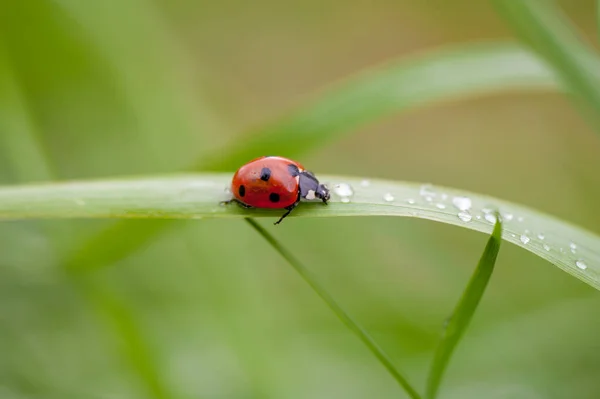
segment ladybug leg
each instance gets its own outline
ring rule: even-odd
[[[246,204],[245,204],[234,198],[233,199],[225,201],[221,201],[220,204],[224,205],[228,205],[229,203],[234,202],[238,204],[240,206],[247,209],[252,208],[252,207]]]
[[[296,207],[297,203],[293,205],[285,208],[287,211],[282,215],[278,221],[273,224],[276,225],[280,223],[284,218],[290,214],[292,210]]]
[[[280,223],[285,217],[289,215],[294,208],[300,203],[300,194],[299,192],[298,197],[295,203],[285,208],[287,211],[282,215],[278,221],[273,224],[276,225]]]

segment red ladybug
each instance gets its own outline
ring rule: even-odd
[[[287,210],[275,224],[279,224],[299,204],[301,199],[311,200],[320,199],[326,204],[330,197],[329,189],[319,182],[313,174],[305,169],[300,163],[283,157],[273,156],[264,156],[255,159],[240,167],[234,175],[231,184],[232,199],[223,203],[236,202],[246,208],[275,208]]]

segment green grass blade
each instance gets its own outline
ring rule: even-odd
[[[516,90],[547,91],[563,90],[561,86],[551,70],[533,54],[519,46],[507,43],[488,42],[444,49],[427,53],[415,59],[397,60],[369,70],[336,85],[323,92],[314,102],[299,108],[282,119],[239,138],[229,147],[197,161],[195,167],[204,170],[232,170],[255,156],[267,154],[275,154],[296,157],[367,124],[388,116],[420,106],[447,100]],[[170,225],[172,221],[165,221],[162,228],[156,228],[127,247],[117,237],[127,237],[136,233],[129,222],[118,222],[110,230],[88,240],[83,246],[91,253],[106,253],[111,255],[103,257],[106,265],[135,251]],[[72,263],[73,259],[84,260],[80,255],[74,254],[66,263]],[[87,258],[86,262],[93,262],[102,267],[100,260]]]
[[[102,317],[110,329],[117,335],[121,342],[121,351],[125,359],[130,362],[131,368],[138,374],[148,393],[149,397],[157,399],[169,399],[174,397],[167,388],[156,366],[157,362],[151,357],[152,352],[139,326],[131,312],[119,299],[95,282],[84,276],[78,275],[71,279],[75,286],[87,300],[98,315]]]
[[[454,350],[468,326],[483,295],[493,271],[502,240],[502,224],[501,217],[496,217],[496,222],[491,236],[488,241],[477,267],[452,315],[445,325],[441,340],[436,350],[428,378],[425,398],[432,399],[436,397],[442,378]]]
[[[364,126],[395,114],[443,101],[486,95],[492,93],[520,91],[550,91],[561,90],[561,86],[551,70],[533,54],[526,49],[514,44],[499,42],[485,42],[474,44],[455,46],[422,54],[413,58],[393,60],[375,68],[370,69],[338,83],[319,94],[315,100],[295,110],[276,122],[247,133],[236,139],[224,150],[212,153],[197,162],[195,169],[207,171],[220,171],[236,169],[241,163],[260,155],[271,154],[293,157],[331,142]]]
[[[40,137],[39,131],[32,117],[23,92],[16,77],[7,52],[0,41],[0,149],[0,154],[7,159],[11,165],[14,179],[21,182],[26,181],[52,180],[54,174],[47,159]]]
[[[345,311],[329,294],[312,273],[259,224],[254,220],[250,218],[244,219],[286,260],[323,300],[343,323],[360,339],[390,373],[407,393],[413,399],[419,399],[420,395],[410,384],[407,379],[401,372],[397,370],[390,358],[365,330],[349,315]]]
[[[594,287],[600,290],[600,237],[596,234],[530,208],[493,197],[445,187],[423,185],[416,183],[373,179],[366,182],[361,178],[341,176],[319,175],[320,179],[332,188],[332,201],[328,206],[318,203],[303,203],[277,228],[283,228],[297,217],[382,216],[417,217],[454,225],[490,234],[493,226],[492,209],[498,209],[504,217],[503,239],[528,250]],[[236,205],[222,206],[218,202],[228,198],[224,190],[230,182],[231,173],[191,174],[149,178],[108,180],[0,187],[0,220],[52,218],[121,218],[144,219],[184,219],[270,217],[274,222],[283,212],[275,210],[243,209]],[[336,184],[350,184],[354,193],[347,204],[336,193]],[[88,263],[80,263],[77,267],[86,268]]]
[[[576,28],[553,2],[534,0],[523,1],[505,0],[492,0],[501,14],[519,36],[547,61],[561,79],[569,85],[578,99],[584,101],[588,106],[586,114],[600,132],[600,61],[591,46],[584,42],[582,35],[578,34]]]

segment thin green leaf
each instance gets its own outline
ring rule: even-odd
[[[86,298],[97,314],[101,316],[122,342],[121,350],[126,360],[130,362],[131,366],[139,375],[150,397],[158,399],[167,399],[175,397],[168,391],[156,366],[157,362],[151,356],[152,351],[148,346],[147,342],[134,317],[131,313],[115,295],[102,288],[99,284],[81,275],[72,275],[74,286],[80,290],[82,296]]]
[[[410,384],[407,379],[393,364],[390,358],[365,330],[349,315],[345,311],[329,294],[312,273],[259,224],[254,220],[250,218],[244,219],[285,259],[324,301],[336,315],[367,347],[390,373],[411,398],[416,399],[420,399],[420,395]]]
[[[551,70],[534,55],[517,45],[497,42],[488,42],[433,51],[415,59],[395,60],[346,80],[325,91],[315,101],[297,109],[286,117],[262,129],[242,135],[229,147],[220,151],[214,151],[212,156],[198,160],[195,167],[204,170],[233,170],[248,160],[260,155],[275,154],[296,157],[363,126],[394,114],[436,102],[491,93],[521,90],[545,91],[562,90],[561,86]],[[93,262],[97,266],[108,265],[132,253],[173,223],[167,221],[128,246],[123,244],[121,237],[128,237],[136,233],[130,222],[120,221],[108,230],[88,240],[80,246],[93,254],[104,253],[102,259],[83,258],[80,254],[75,254],[65,261],[70,263]]]
[[[432,399],[436,397],[442,378],[454,350],[468,326],[483,295],[493,271],[501,243],[502,235],[502,219],[496,215],[496,223],[475,271],[452,315],[445,325],[441,340],[436,350],[428,378],[425,398]]]
[[[367,70],[335,85],[320,93],[316,100],[293,111],[289,115],[274,123],[247,133],[227,146],[226,150],[214,152],[199,161],[194,169],[208,171],[223,171],[236,169],[241,163],[260,155],[271,154],[293,157],[310,149],[319,147],[366,125],[396,114],[437,102],[502,92],[521,91],[540,91],[561,90],[561,86],[551,70],[533,54],[526,49],[514,44],[501,42],[486,42],[445,48],[412,58],[392,60],[378,67]]]
[[[177,50],[176,40],[154,1],[145,0],[133,0],[118,3],[118,12],[112,7],[107,7],[104,2],[83,2],[79,0],[58,0],[54,2],[80,25],[84,34],[81,40],[86,40],[86,45],[94,49],[111,68],[110,72],[114,73],[115,87],[126,103],[144,137],[139,143],[155,164],[163,169],[171,167],[173,160],[164,156],[166,145],[174,151],[184,151],[185,148],[177,147],[186,140],[165,140],[165,136],[175,131],[179,135],[196,136],[198,129],[211,130],[220,130],[220,124],[207,101],[202,101],[197,85],[193,90],[185,80],[178,62],[187,62]],[[152,45],[139,45],[142,43],[152,43]]]
[[[9,160],[15,180],[22,182],[29,181],[51,180],[54,174],[41,144],[40,135],[28,108],[22,91],[16,78],[8,54],[0,41],[0,131],[1,155]]]
[[[561,79],[570,86],[579,100],[583,100],[589,107],[586,113],[600,133],[600,61],[591,46],[586,43],[582,35],[578,34],[577,29],[553,2],[534,0],[523,1],[505,0],[492,0],[499,11],[520,37],[547,61]]]
[[[402,216],[422,218],[459,226],[488,234],[492,232],[493,216],[488,212],[497,208],[504,217],[503,239],[528,250],[594,287],[600,290],[600,237],[594,233],[533,209],[496,198],[446,187],[426,186],[417,183],[372,179],[366,185],[362,179],[340,176],[320,175],[320,179],[333,189],[331,204],[303,203],[277,228],[283,228],[296,217],[371,216]],[[0,220],[47,218],[101,218],[176,219],[271,217],[274,221],[281,215],[282,211],[255,209],[245,210],[233,203],[227,206],[218,205],[220,201],[228,198],[224,190],[230,183],[231,173],[192,174],[150,178],[106,180],[0,187]],[[336,184],[350,184],[355,194],[345,204],[336,193]],[[77,267],[86,268],[88,264],[82,263]]]

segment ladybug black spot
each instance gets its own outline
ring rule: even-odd
[[[289,164],[288,167],[288,171],[292,177],[295,177],[299,175],[299,169],[297,166],[293,164]]]
[[[280,201],[280,195],[276,193],[271,193],[269,196],[269,200],[274,203],[276,203]]]
[[[268,168],[262,168],[260,176],[260,179],[266,182],[267,181],[270,179],[271,175],[271,170]]]
[[[243,185],[241,185],[238,190],[238,192],[240,197],[244,197],[245,195],[245,186]]]

